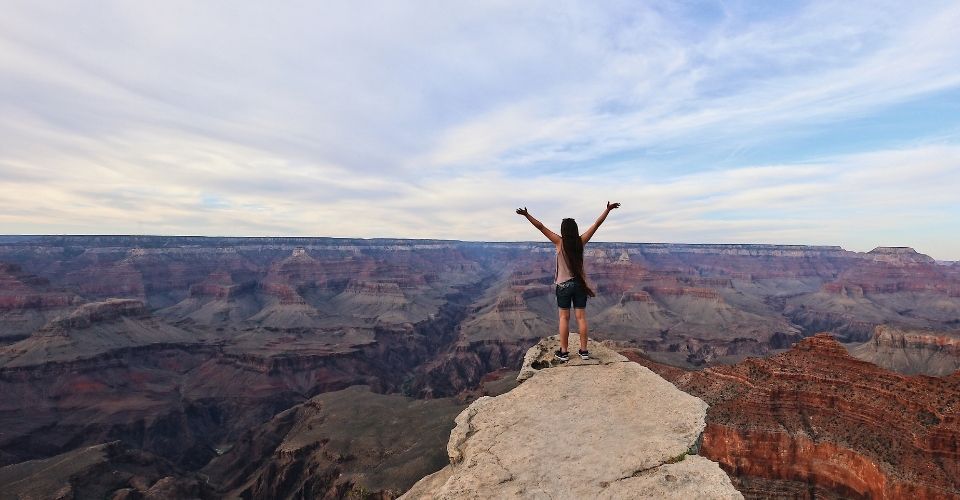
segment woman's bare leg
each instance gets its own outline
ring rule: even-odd
[[[559,309],[559,331],[561,351],[568,352],[569,331],[570,309]]]
[[[578,325],[579,336],[580,350],[587,351],[588,326],[585,309],[577,308],[575,310],[575,314]]]

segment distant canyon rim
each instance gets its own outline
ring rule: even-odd
[[[553,247],[548,243],[497,243],[401,239],[172,237],[158,236],[0,236],[0,484],[36,473],[21,493],[71,488],[76,495],[171,494],[212,498],[235,495],[257,498],[359,494],[396,497],[422,477],[445,466],[444,445],[455,415],[478,395],[506,392],[527,348],[557,331],[553,293]],[[960,264],[936,261],[907,247],[880,247],[868,252],[851,252],[835,246],[590,243],[585,266],[598,295],[588,305],[591,334],[709,403],[703,455],[719,462],[748,499],[783,492],[831,497],[909,494],[929,499],[959,495]],[[844,457],[872,474],[872,479],[823,471],[822,454]],[[852,406],[837,403],[842,398],[858,399],[896,425],[886,427]],[[804,466],[770,465],[779,446],[797,450],[789,459]],[[822,423],[827,420],[863,427],[877,442]],[[41,465],[60,456],[89,467],[64,470]],[[779,416],[780,401],[790,401],[790,418]],[[390,423],[369,417],[379,411],[396,416]],[[936,398],[898,396],[938,390]],[[829,372],[829,381],[800,379]],[[105,479],[104,467],[122,472]],[[870,490],[863,481],[885,484]]]

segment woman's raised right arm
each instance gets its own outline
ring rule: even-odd
[[[561,237],[549,229],[542,223],[531,215],[529,213],[525,207],[523,208],[518,208],[516,211],[517,214],[525,216],[529,222],[542,232],[549,240],[555,244],[559,244],[562,240]]]

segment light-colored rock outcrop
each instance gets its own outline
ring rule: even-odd
[[[558,341],[552,336],[529,349],[519,378],[524,383],[506,394],[478,399],[458,416],[447,447],[451,465],[417,483],[402,499],[521,498],[742,498],[717,464],[692,453],[705,426],[706,403],[679,390],[661,377],[592,340],[588,346],[594,359],[584,361],[575,356],[565,364],[551,360]]]

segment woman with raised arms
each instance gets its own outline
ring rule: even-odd
[[[556,246],[556,260],[555,291],[559,313],[559,325],[560,349],[555,352],[555,357],[563,362],[569,359],[568,351],[570,311],[572,303],[578,325],[579,339],[579,348],[578,353],[583,360],[590,359],[587,347],[588,325],[586,315],[587,298],[596,295],[587,283],[583,262],[584,248],[612,209],[620,208],[620,203],[607,203],[606,208],[596,221],[583,234],[579,234],[578,226],[573,218],[564,218],[561,223],[561,234],[557,235],[529,213],[526,207],[517,209],[516,213],[524,216]]]

